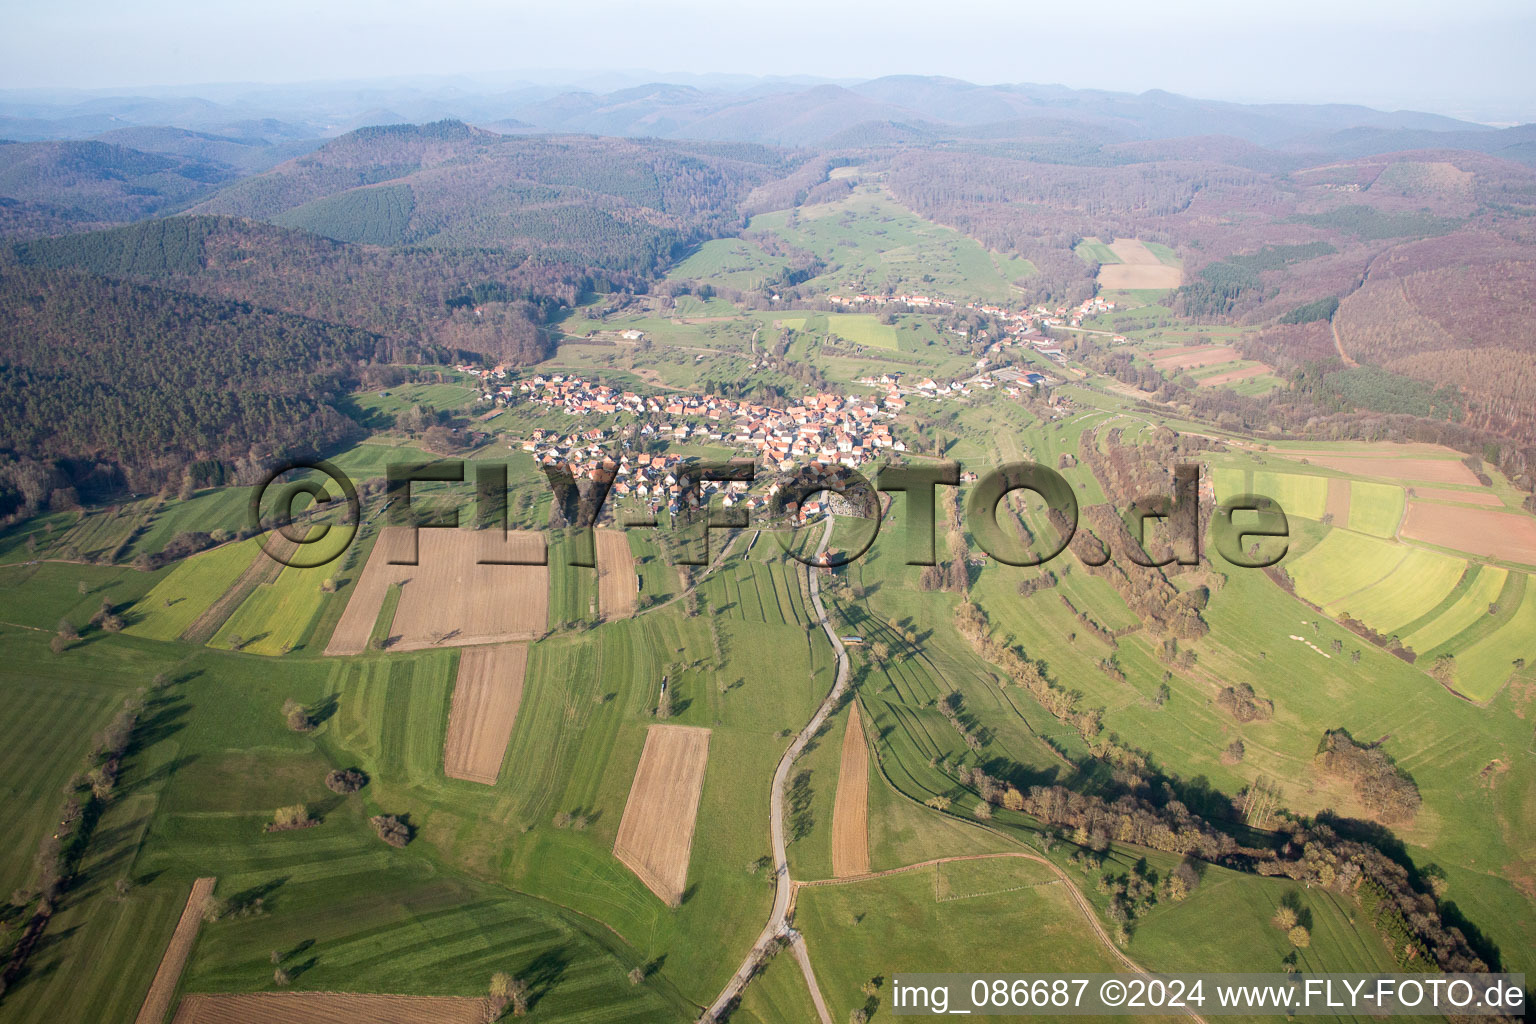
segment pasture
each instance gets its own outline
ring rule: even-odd
[[[1287,514],[1320,521],[1327,510],[1329,485],[1326,477],[1222,465],[1213,470],[1213,480],[1217,501],[1223,501],[1240,494],[1254,494],[1274,499]]]
[[[832,291],[905,291],[1000,302],[1017,294],[1011,283],[1037,272],[1029,261],[989,251],[974,240],[951,229],[925,220],[897,202],[878,185],[859,185],[848,197],[832,202],[753,216],[748,230],[771,233],[820,257],[827,264],[823,274],[807,283],[812,287]]]
[[[865,347],[894,350],[898,348],[896,329],[893,325],[882,324],[874,314],[835,313],[826,315],[828,333],[852,344]]]
[[[997,972],[1018,970],[1019,963],[1047,963],[1053,971],[1114,972],[1117,962],[1100,942],[1077,906],[1047,867],[1019,857],[965,865],[944,864],[945,876],[962,888],[987,894],[940,902],[936,897],[939,867],[932,864],[876,879],[800,887],[796,902],[796,926],[803,935],[834,1020],[847,1020],[854,1009],[884,1008],[889,997],[889,977],[900,972]],[[876,976],[887,980],[874,996],[866,996],[861,988]]]
[[[171,1024],[482,1024],[487,1003],[483,997],[414,996],[309,992],[268,992],[236,994],[191,994],[183,1000]]]
[[[1350,529],[1384,538],[1394,537],[1403,516],[1405,505],[1404,491],[1400,486],[1359,480],[1349,481],[1350,497],[1349,513],[1345,521]],[[1344,525],[1335,519],[1336,525]]]

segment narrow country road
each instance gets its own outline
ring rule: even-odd
[[[769,919],[743,963],[705,1014],[703,1020],[714,1020],[743,990],[764,953],[781,937],[790,938],[793,952],[807,980],[823,1024],[833,1024],[821,999],[802,940],[788,928],[787,919],[795,889],[787,861],[784,816],[784,790],[792,766],[846,688],[849,680],[849,661],[846,650],[833,628],[821,599],[818,574],[812,569],[808,574],[808,586],[813,608],[836,654],[837,668],[834,685],[810,720],[783,755],[773,777],[770,800],[770,827],[776,886],[774,902]],[[816,552],[825,553],[831,541],[835,519],[828,515],[825,533]]]

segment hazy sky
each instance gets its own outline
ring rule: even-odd
[[[1426,109],[1489,120],[1536,120],[1536,4],[1529,0],[1292,0],[1260,4],[1247,0],[1101,0],[1042,4],[1028,0],[791,0],[755,4],[729,0],[432,0],[266,0],[232,3],[203,0],[0,0],[0,87],[141,87],[236,81],[277,82],[468,72],[514,79],[538,68],[819,75],[843,80],[897,73],[944,74],[982,83],[1041,82],[1131,91],[1159,88],[1202,97],[1248,101],[1345,101],[1387,108]]]

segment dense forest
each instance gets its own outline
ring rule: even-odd
[[[96,479],[95,462],[118,466],[129,490],[150,490],[178,477],[189,462],[210,457],[230,460],[318,451],[358,435],[358,427],[331,405],[359,363],[381,358],[387,348],[376,334],[232,302],[217,301],[75,272],[12,268],[0,273],[0,430],[12,458],[86,459]],[[34,507],[48,500],[48,494],[22,496]]]

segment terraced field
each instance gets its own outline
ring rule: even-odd
[[[1497,601],[1507,581],[1508,571],[1498,567],[1473,565],[1470,569],[1471,578],[1460,587],[1454,601],[1410,632],[1405,625],[1404,643],[1417,652],[1430,656],[1488,615],[1490,605]]]

